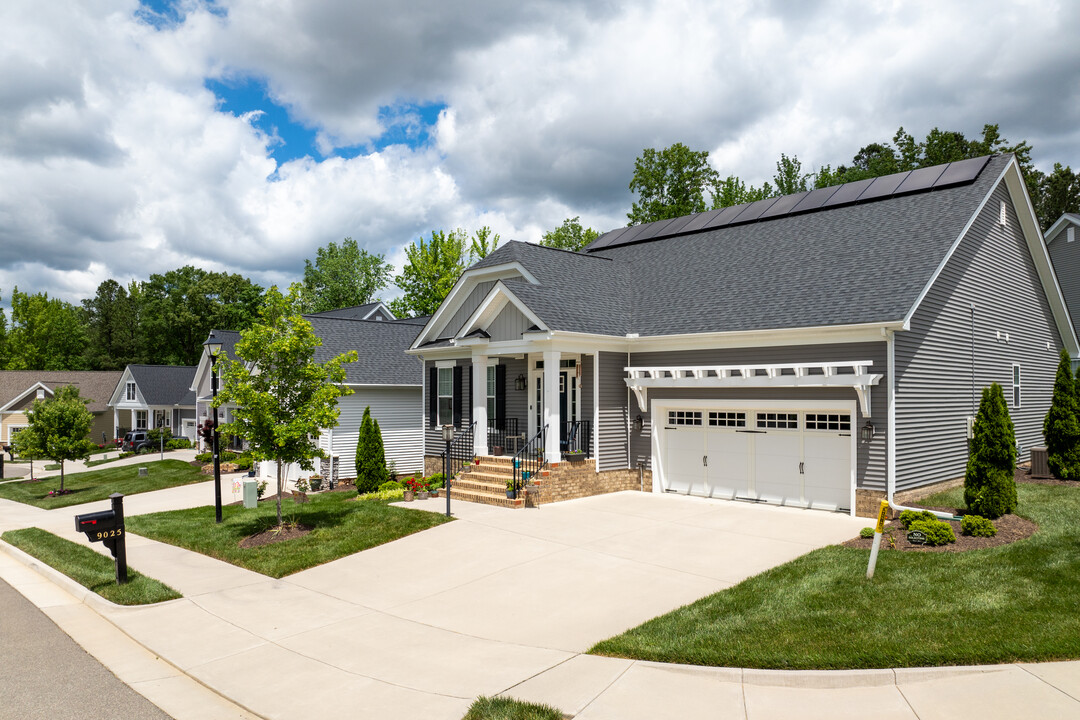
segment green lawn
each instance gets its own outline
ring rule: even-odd
[[[591,653],[673,663],[760,668],[837,669],[979,664],[1080,658],[1080,487],[1020,484],[1018,514],[1037,522],[1041,529],[1031,538],[1009,545],[960,553],[919,553],[882,550],[873,582],[865,579],[869,551],[830,545],[597,644]],[[963,506],[961,488],[923,500],[927,506]]]
[[[247,549],[238,546],[241,539],[276,526],[276,508],[274,502],[261,502],[257,509],[246,509],[239,505],[223,507],[223,523],[215,525],[213,507],[205,507],[135,516],[126,519],[128,530],[145,537],[186,548],[269,576],[278,578],[352,554],[449,521],[444,515],[389,506],[389,500],[354,500],[356,494],[345,492],[327,492],[311,495],[308,503],[296,504],[290,499],[284,499],[282,505],[284,519],[314,528],[307,536]]]
[[[2,533],[0,538],[63,573],[85,587],[116,604],[125,605],[137,605],[161,602],[182,597],[178,592],[156,580],[142,575],[128,566],[128,582],[123,585],[117,585],[115,579],[115,564],[111,557],[106,557],[84,546],[37,528],[29,528]]]
[[[563,714],[552,706],[531,703],[509,698],[480,696],[471,706],[463,720],[562,720]]]
[[[49,491],[60,488],[60,476],[50,477],[38,482],[25,481],[0,484],[0,498],[17,501],[46,509],[60,508],[105,499],[115,492],[131,495],[209,480],[208,476],[201,474],[198,468],[180,460],[169,459],[65,475],[64,489],[73,491],[65,495],[49,496]],[[148,467],[148,477],[138,477],[138,467]]]

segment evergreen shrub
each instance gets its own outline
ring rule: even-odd
[[[1014,472],[1016,457],[1016,447],[1014,426],[1009,415],[1002,387],[994,382],[990,387],[984,388],[977,416],[975,420],[964,484],[965,502],[970,513],[993,519],[1015,511],[1018,501]]]

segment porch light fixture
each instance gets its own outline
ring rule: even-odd
[[[524,374],[519,374],[515,379],[515,391],[524,391],[526,388],[526,378]]]
[[[862,443],[868,443],[873,440],[875,433],[875,429],[873,423],[869,420],[867,420],[860,430],[860,436]]]
[[[633,422],[633,429],[635,433],[641,432],[643,428],[643,419],[640,413],[635,418]]]

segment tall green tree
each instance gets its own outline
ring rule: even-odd
[[[1062,349],[1056,375],[1050,407],[1044,419],[1043,431],[1048,453],[1048,463],[1051,471],[1058,479],[1080,479],[1080,407],[1071,367],[1071,359],[1067,351]]]
[[[543,234],[539,245],[573,251],[580,251],[598,237],[600,233],[592,228],[583,228],[580,222],[580,215],[573,218],[568,218],[557,228]]]
[[[662,150],[648,148],[636,159],[633,176],[628,188],[638,196],[627,216],[631,225],[639,224],[701,212],[707,209],[705,193],[716,186],[719,176],[717,172],[708,162],[709,151],[693,151],[681,143],[676,143]]]
[[[138,303],[139,294],[136,283],[132,282],[132,287],[137,289],[130,295],[126,288],[115,280],[108,279],[99,284],[95,297],[82,300],[82,310],[87,332],[87,342],[85,356],[87,368],[94,370],[109,370],[122,369],[129,364],[146,362],[145,342],[142,336],[142,326],[141,309]]]
[[[333,241],[317,250],[315,261],[305,260],[303,285],[307,312],[315,313],[366,304],[388,285],[393,269],[382,254],[370,253],[349,236],[339,245]]]
[[[802,165],[797,156],[790,157],[782,153],[780,159],[776,164],[776,173],[774,177],[777,195],[787,195],[805,191],[809,189],[810,173],[802,173]]]
[[[1018,499],[1014,473],[1016,457],[1016,447],[1014,426],[1011,420],[1002,388],[999,384],[994,383],[983,390],[978,413],[975,420],[964,482],[964,496],[969,512],[993,519],[1013,512],[1017,507]]]
[[[54,298],[50,299],[46,293],[29,294],[21,292],[15,287],[12,293],[11,307],[12,313],[12,323],[7,339],[7,358],[6,368],[10,370],[75,370],[84,369],[84,354],[86,343],[86,333],[80,311],[69,303]]]
[[[404,295],[391,301],[388,307],[398,317],[408,317],[430,315],[434,314],[465,268],[467,257],[465,231],[457,230],[447,233],[437,230],[432,232],[429,242],[422,237],[406,248],[406,261],[401,274],[394,278],[395,284],[404,291]]]
[[[214,403],[218,406],[231,402],[235,404],[232,422],[220,426],[221,434],[238,436],[249,443],[249,452],[254,460],[277,462],[277,521],[282,525],[281,502],[283,487],[282,467],[294,462],[307,471],[313,469],[315,459],[326,455],[318,446],[317,440],[322,431],[338,426],[338,398],[353,393],[344,383],[346,375],[343,364],[357,360],[356,350],[339,355],[325,362],[315,362],[315,351],[322,343],[302,314],[302,285],[294,283],[285,297],[275,286],[267,290],[256,322],[242,333],[236,347],[237,361],[222,357],[218,362],[224,384]]]
[[[72,385],[58,387],[52,399],[36,400],[27,414],[28,428],[17,435],[16,440],[26,432],[30,432],[25,442],[32,443],[41,456],[51,459],[60,464],[60,492],[64,493],[64,465],[67,460],[86,459],[97,446],[87,438],[93,423],[93,416],[85,406],[89,401],[81,397],[79,389]]]
[[[1038,174],[1038,189],[1032,196],[1036,211],[1044,230],[1048,229],[1063,213],[1080,213],[1080,173],[1074,173],[1069,166],[1063,166],[1059,163],[1055,163],[1051,174]]]
[[[470,264],[486,257],[491,252],[495,250],[500,240],[500,236],[492,232],[491,227],[485,226],[475,232],[471,239],[469,252],[470,258]]]

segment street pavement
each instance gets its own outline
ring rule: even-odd
[[[354,717],[459,719],[476,696],[500,694],[545,702],[583,720],[673,717],[688,718],[865,717],[927,720],[962,716],[1080,718],[1080,667],[1077,663],[841,672],[790,672],[676,666],[584,655],[591,644],[818,547],[852,537],[866,521],[834,514],[675,496],[625,492],[521,510],[454,503],[457,521],[278,580],[150,540],[129,535],[129,564],[181,591],[185,598],[154,606],[120,609],[52,574],[31,573],[17,550],[0,545],[0,575],[40,606],[63,592],[82,613],[88,613],[178,673],[248,711],[264,718]],[[0,500],[0,529],[31,523],[71,538],[71,510],[32,513]],[[140,512],[205,503],[206,489],[201,484],[129,498]],[[175,704],[164,708],[179,720],[212,716]],[[415,511],[442,511],[443,499],[406,504]],[[78,623],[61,627],[85,647]]]

